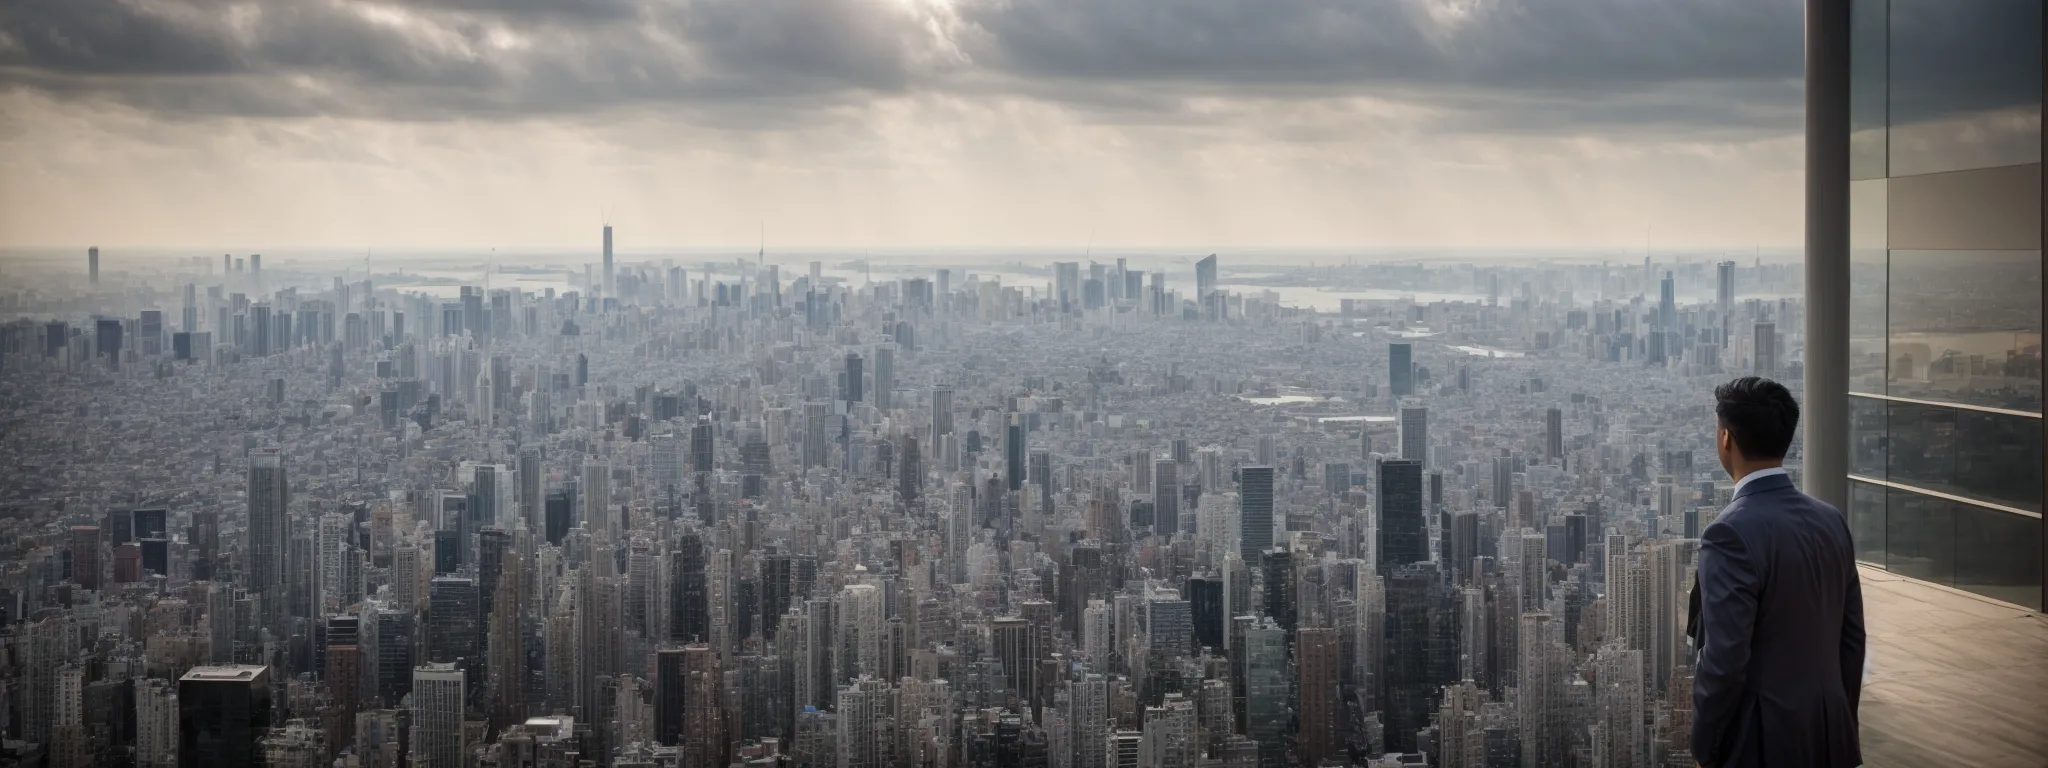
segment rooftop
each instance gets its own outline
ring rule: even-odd
[[[267,667],[260,665],[218,665],[193,667],[180,679],[192,681],[235,681],[252,680],[266,673]]]
[[[1865,768],[1946,765],[1999,766],[2048,766],[2048,695],[2048,617],[2017,607],[1867,567],[1862,570],[1869,657],[1860,710]]]

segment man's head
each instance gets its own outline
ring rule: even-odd
[[[1792,395],[1783,385],[1768,379],[1753,376],[1739,378],[1717,387],[1715,393],[1718,428],[1716,442],[1721,464],[1730,475],[1738,477],[1750,471],[1779,465],[1789,449],[1799,417],[1799,407]]]

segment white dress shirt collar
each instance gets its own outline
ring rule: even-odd
[[[1737,482],[1730,497],[1740,496],[1745,486],[1757,480],[1768,477],[1788,474],[1783,467],[1773,467],[1755,471],[1746,475]]]

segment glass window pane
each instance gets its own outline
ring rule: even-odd
[[[2040,419],[1935,406],[1892,402],[1889,407],[1889,480],[1936,491],[2033,511],[2041,510],[2042,430]]]
[[[1887,7],[1890,0],[1854,0],[1852,6],[1850,110],[1850,179],[1883,178],[1886,174],[1887,72]]]
[[[1848,516],[1857,558],[1862,561],[1884,566],[1886,562],[1885,511],[1886,487],[1851,480],[1850,487],[1851,494]]]
[[[1894,177],[1955,170],[2037,162],[2041,160],[2042,8],[2041,0],[1891,0],[1887,14],[1890,32],[1886,50],[1889,172]]]
[[[1910,250],[2039,250],[2041,246],[2041,164],[2027,164],[1895,178],[1886,185],[1887,248]]]
[[[2041,576],[2041,519],[1953,503],[1954,510],[1956,553],[1956,587],[2038,610],[2042,609]]]
[[[1852,182],[1850,186],[1850,246],[1851,250],[1849,310],[1850,314],[1849,367],[1851,391],[1885,395],[1886,335],[1887,331],[1886,312],[1888,260],[1886,231],[1888,226],[1887,181],[1882,179]]]
[[[1854,474],[1881,480],[1887,477],[1888,410],[1886,401],[1869,398],[1851,396],[1849,400],[1850,442],[1850,471]]]
[[[2041,257],[2040,251],[1893,251],[1890,255],[1887,304],[1888,340],[1887,394],[2040,413],[2042,372]]]
[[[1953,503],[1938,498],[1894,488],[1887,489],[1885,515],[1886,565],[1889,570],[1909,577],[1953,586],[1955,573]]]

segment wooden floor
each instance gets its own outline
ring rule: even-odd
[[[1862,750],[1867,767],[1971,766],[2041,768],[2048,765],[2048,620],[2043,615],[1867,567],[1862,573],[1870,658],[1861,703]]]

